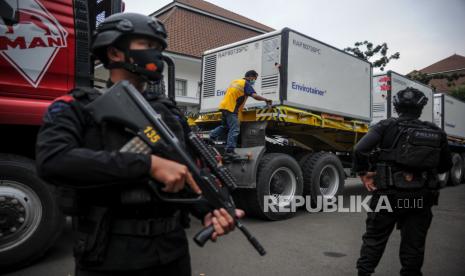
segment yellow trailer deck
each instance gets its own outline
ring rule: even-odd
[[[267,122],[266,130],[269,134],[273,134],[286,136],[310,148],[315,148],[315,143],[318,142],[318,150],[350,151],[359,139],[368,131],[369,123],[364,121],[348,119],[343,117],[330,114],[321,113],[317,113],[283,105],[279,105],[271,108],[257,108],[245,110],[240,114],[239,118],[242,123],[253,122]],[[221,112],[202,113],[195,117],[190,117],[189,121],[191,125],[204,126],[218,124],[221,120]]]

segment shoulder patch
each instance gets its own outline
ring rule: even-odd
[[[59,114],[70,107],[70,103],[75,99],[71,96],[67,95],[58,98],[49,106],[47,111],[44,117],[44,122],[53,122]],[[60,99],[63,98],[65,99]]]

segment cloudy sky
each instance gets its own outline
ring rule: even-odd
[[[365,0],[236,0],[209,0],[209,2],[269,26],[275,29],[291,28],[339,48],[351,47],[355,41],[367,40],[376,44],[386,42],[390,49],[389,53],[400,52],[400,59],[391,62],[386,68],[405,74],[415,69],[421,69],[435,62],[454,54],[465,55],[465,0],[393,0],[387,1]],[[149,1],[145,0],[125,0],[127,11],[149,14],[171,2],[170,0]]]

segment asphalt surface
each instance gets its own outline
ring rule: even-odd
[[[191,250],[193,275],[219,275],[223,276],[248,275],[284,275],[288,276],[299,275],[356,275],[355,263],[359,255],[361,237],[364,232],[366,213],[309,213],[301,210],[295,217],[284,221],[268,222],[245,218],[244,223],[266,248],[268,255],[260,257],[238,230],[214,243],[209,242],[204,248],[199,248],[192,241]],[[433,208],[434,218],[427,238],[425,262],[423,268],[424,275],[444,275],[453,276],[465,275],[465,184],[442,190],[439,206]],[[59,241],[44,258],[31,266],[5,275],[12,276],[31,276],[35,275],[60,276],[73,276],[74,265],[71,250],[72,233],[69,225]],[[394,231],[390,239],[383,257],[378,267],[375,275],[398,275],[400,268],[398,253],[400,241],[399,231]],[[367,194],[357,179],[348,179],[346,183],[345,196],[352,195]],[[200,228],[200,223],[195,223],[188,233],[191,238]]]

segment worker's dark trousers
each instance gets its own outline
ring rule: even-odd
[[[222,114],[222,120],[221,125],[217,127],[210,132],[210,137],[212,140],[223,139],[226,134],[227,136],[225,152],[233,152],[237,145],[237,141],[240,133],[240,125],[237,113],[233,113],[226,110],[221,110]]]
[[[383,209],[380,213],[372,212],[368,213],[366,224],[366,232],[363,236],[363,242],[361,250],[361,255],[357,262],[357,268],[360,275],[369,275],[373,273],[381,258],[386,246],[388,239],[396,224],[401,233],[401,241],[399,254],[402,267],[399,275],[422,275],[421,270],[424,258],[425,244],[428,229],[431,223],[432,217],[431,207],[425,207],[421,209],[394,209],[394,212],[390,213]],[[371,204],[372,211],[376,205],[377,198],[373,197]]]

